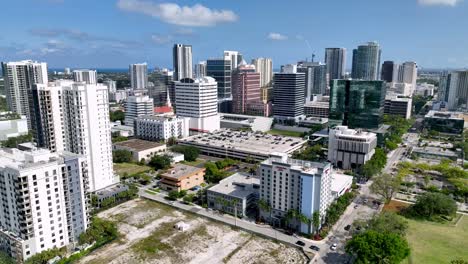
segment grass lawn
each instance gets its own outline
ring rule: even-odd
[[[181,163],[191,166],[198,167],[202,167],[206,161],[202,159],[198,159],[194,161],[185,161],[181,162]]]
[[[283,136],[300,137],[302,137],[303,133],[301,132],[289,131],[283,130],[273,129],[266,132],[269,134]]]
[[[114,170],[119,176],[123,176],[126,172],[129,175],[148,171],[152,168],[151,167],[143,165],[140,165],[132,163],[114,163]]]

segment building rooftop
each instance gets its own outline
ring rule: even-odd
[[[131,139],[126,141],[114,143],[115,146],[119,146],[128,148],[132,149],[136,151],[141,151],[159,147],[165,145],[164,143],[160,143],[156,142],[148,141],[137,139]]]
[[[350,129],[346,126],[336,126],[334,129],[335,135],[337,138],[344,139],[352,139],[350,140],[356,139],[360,139],[365,138],[369,140],[376,138],[376,133],[366,132],[359,129]],[[332,132],[332,130],[329,131]]]
[[[240,198],[242,199],[248,197],[251,193],[259,190],[260,186],[260,179],[252,177],[247,174],[240,173],[236,173],[222,180],[216,185],[210,188],[209,191],[210,191]]]
[[[149,120],[161,122],[174,120],[178,118],[174,115],[143,115],[145,116],[140,116],[136,119],[141,120]]]
[[[271,135],[260,132],[245,132],[226,129],[222,129],[209,133],[205,133],[178,140],[181,142],[185,142],[220,148],[232,149],[250,152],[253,151],[265,155],[269,155],[274,152],[281,152],[288,153],[297,149],[298,144],[304,145],[307,141],[301,138],[293,137]]]
[[[268,159],[262,162],[261,164],[268,165],[273,165],[273,163],[286,164],[290,165],[291,169],[300,171],[306,174],[317,174],[319,169],[323,169],[330,165],[330,163],[326,162],[315,162],[300,160],[289,158],[287,154],[285,153],[273,153],[271,157]]]
[[[333,173],[332,176],[331,191],[334,192],[340,192],[344,188],[349,185],[350,181],[352,184],[353,178],[353,176],[351,176],[343,174]]]
[[[464,120],[463,115],[462,113],[458,112],[448,112],[450,111],[445,112],[441,111],[437,111],[431,110],[425,116],[425,118],[438,118],[449,119],[453,119]]]
[[[161,175],[162,177],[171,178],[179,180],[190,176],[201,171],[205,170],[204,168],[200,168],[184,164],[176,164],[170,169],[165,173]]]
[[[428,147],[415,147],[413,148],[413,152],[422,154],[426,154],[435,156],[452,157],[458,157],[458,155],[454,152],[451,150],[438,147],[432,147],[426,146]]]
[[[7,167],[19,170],[37,167],[42,166],[46,164],[58,162],[58,161],[69,158],[77,157],[81,157],[80,155],[67,152],[51,152],[47,149],[41,149],[35,148],[25,151],[14,148],[0,148],[0,168],[4,168]]]

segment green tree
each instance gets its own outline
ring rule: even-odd
[[[183,201],[188,204],[191,204],[193,201],[195,197],[195,194],[189,194],[183,197]]]
[[[0,112],[8,111],[8,108],[6,98],[2,97],[0,97]]]
[[[11,137],[6,140],[1,142],[1,146],[7,148],[17,148],[18,145],[27,142],[31,142],[32,140],[32,134],[30,133],[26,134],[28,135],[23,135],[15,137]]]
[[[0,263],[5,264],[15,264],[15,262],[13,258],[11,257],[6,253],[2,251],[0,251]],[[1,96],[0,99],[2,98]]]
[[[263,211],[267,213],[269,213],[271,212],[271,208],[270,204],[267,203],[264,199],[260,199],[259,201],[258,199],[257,206],[259,210],[258,212],[258,216],[262,215],[261,214],[261,211]]]
[[[119,110],[115,111],[110,111],[110,119],[112,122],[119,121],[123,122],[125,118],[125,113],[123,111]]]
[[[116,136],[112,136],[112,143],[116,143],[126,141],[128,140],[128,138],[123,136],[118,135]]]
[[[377,177],[374,177],[373,183],[371,184],[370,189],[373,193],[380,195],[384,199],[385,203],[389,203],[391,200],[393,196],[399,189],[401,185],[401,181],[400,177],[389,175],[391,174],[383,174]]]
[[[62,256],[64,255],[64,251],[60,249],[56,248],[52,248],[41,252],[32,256],[25,261],[25,264],[47,264],[49,260],[57,256]]]
[[[174,201],[178,199],[179,198],[179,194],[178,191],[170,191],[168,194],[167,198],[170,200],[174,200]]]
[[[402,217],[394,213],[390,212],[383,212],[377,215],[372,218],[367,222],[368,230],[372,230],[381,233],[394,233],[399,235],[404,236],[408,227],[408,222]]]
[[[355,263],[362,264],[374,263],[377,264],[395,264],[399,263],[409,255],[410,249],[408,244],[405,238],[397,234],[391,233],[380,233],[373,230],[369,230],[353,237],[346,245],[346,252],[355,256]]]
[[[172,159],[170,156],[166,155],[157,155],[153,156],[148,164],[150,166],[157,170],[163,169],[164,170],[170,168],[172,160]]]
[[[150,183],[152,179],[152,177],[145,173],[146,174],[142,174],[139,179],[139,181],[142,185],[146,185]]]
[[[191,146],[187,146],[177,145],[172,147],[172,151],[184,154],[184,159],[187,161],[195,161],[198,157],[200,153],[199,149],[195,147]]]
[[[114,163],[118,163],[131,162],[132,160],[132,154],[130,151],[126,150],[114,150],[112,154]]]
[[[320,215],[319,211],[315,211],[312,216],[312,222],[314,229],[314,233],[317,234],[318,234],[319,229],[320,225]]]
[[[440,217],[451,217],[455,215],[457,210],[457,206],[455,201],[447,195],[440,193],[435,193],[427,192],[422,194],[417,197],[416,203],[408,208],[407,213],[411,216],[423,218],[429,220],[434,220]]]
[[[84,243],[90,244],[94,242],[101,243],[105,241],[110,241],[114,239],[118,236],[118,232],[116,223],[111,221],[104,220],[97,217],[94,217],[92,220],[90,225],[86,232],[81,234],[79,237],[80,244],[86,244]]]
[[[362,168],[361,172],[364,177],[370,178],[375,175],[381,172],[382,170],[385,166],[387,161],[387,157],[384,151],[380,148],[376,148],[374,154],[370,160],[366,162]]]

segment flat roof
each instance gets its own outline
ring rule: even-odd
[[[200,168],[184,164],[176,164],[170,169],[165,173],[161,175],[162,177],[171,178],[179,180],[204,170],[204,168]]]
[[[449,119],[460,120],[464,120],[463,118],[463,114],[462,114],[459,112],[442,111],[438,111],[430,110],[425,116],[425,118],[436,118]]]
[[[352,185],[353,177],[348,175],[335,173],[332,173],[332,178],[331,191],[334,192],[339,192],[345,188],[351,183]]]
[[[260,179],[250,176],[247,174],[240,173],[236,173],[222,180],[216,185],[210,188],[209,187],[209,191],[231,196],[243,199],[247,197],[251,194],[255,192],[259,192],[260,188]],[[258,188],[254,188],[255,184]]]
[[[301,138],[284,136],[277,136],[259,132],[247,132],[225,129],[221,129],[210,133],[206,133],[192,136],[179,140],[179,142],[185,143],[202,145],[206,147],[223,148],[249,152],[256,152],[265,155],[275,152],[279,152],[288,153],[296,149],[298,144],[304,145],[307,141]]]
[[[130,148],[137,151],[141,151],[159,147],[160,147],[166,144],[162,143],[161,143],[149,141],[138,139],[131,139],[129,140],[115,143],[112,145]]]

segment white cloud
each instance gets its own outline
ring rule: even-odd
[[[441,5],[454,6],[461,2],[463,0],[418,0],[418,3],[422,5]]]
[[[268,39],[273,40],[286,40],[288,37],[279,33],[275,33],[273,32],[268,34]]]
[[[158,4],[150,1],[134,0],[118,0],[117,7],[121,10],[143,14],[158,18],[167,23],[184,26],[213,26],[217,24],[237,21],[238,17],[233,11],[227,10],[216,10],[208,8],[200,4],[196,4],[192,7],[188,6],[180,6],[174,3],[164,3]]]
[[[173,38],[171,35],[165,35],[167,36],[157,34],[153,34],[151,37],[151,39],[154,43],[159,44],[165,44],[171,42]]]

